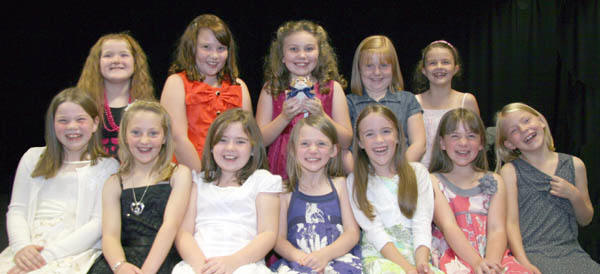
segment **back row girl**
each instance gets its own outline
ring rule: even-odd
[[[275,174],[281,175],[285,179],[289,178],[286,171],[287,145],[292,129],[297,122],[307,115],[318,115],[322,114],[334,124],[342,147],[349,147],[352,139],[352,131],[348,113],[346,98],[343,89],[345,81],[338,72],[336,57],[331,46],[326,32],[321,26],[309,21],[291,21],[280,26],[270,47],[265,70],[265,83],[258,101],[256,119],[264,138],[265,145],[269,147],[268,158],[271,171]],[[289,87],[295,82],[303,84],[293,89]]]
[[[102,120],[102,144],[105,151],[114,157],[118,157],[118,132],[122,114],[127,105],[138,99],[145,100],[154,100],[154,90],[146,56],[140,45],[133,37],[126,33],[104,35],[92,46],[76,86],[91,96],[95,101]]]
[[[170,75],[165,82],[161,98],[161,104],[167,109],[173,122],[173,137],[176,145],[175,152],[177,161],[197,171],[201,170],[201,158],[208,128],[216,117],[227,109],[239,107],[252,113],[252,104],[248,89],[243,81],[238,78],[236,47],[231,31],[221,19],[214,15],[206,14],[197,17],[190,22],[180,39],[175,54],[175,60],[168,71]]]

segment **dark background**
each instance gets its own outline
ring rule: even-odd
[[[522,0],[504,1],[397,1],[382,2],[366,1],[299,1],[264,4],[255,2],[199,1],[192,3],[161,2],[140,4],[135,2],[81,1],[74,4],[27,4],[15,3],[18,7],[4,9],[0,20],[3,29],[0,103],[2,107],[0,157],[2,180],[0,188],[0,200],[3,212],[6,208],[15,169],[22,154],[31,146],[43,146],[43,117],[50,100],[57,92],[76,83],[89,49],[101,35],[112,32],[129,31],[140,43],[147,54],[158,98],[161,91],[177,40],[192,19],[203,12],[216,14],[229,24],[237,43],[241,77],[247,84],[255,104],[263,82],[262,77],[264,57],[277,26],[288,20],[309,19],[321,24],[328,32],[339,59],[339,67],[346,80],[350,80],[352,56],[359,42],[369,35],[382,34],[389,36],[395,44],[407,89],[411,90],[412,74],[422,48],[433,40],[444,39],[452,43],[461,53],[463,61],[463,78],[454,85],[455,89],[472,93],[477,97],[484,122],[489,126],[493,125],[493,114],[506,104],[517,101],[527,103],[546,115],[555,138],[557,150],[575,155],[583,159],[587,166],[590,195],[596,211],[593,223],[580,231],[581,244],[597,261],[600,257],[600,225],[598,219],[600,188],[597,183],[600,178],[598,157],[600,150],[598,143],[600,119],[600,7],[599,0],[579,1]],[[1,233],[0,248],[6,244],[5,234]]]

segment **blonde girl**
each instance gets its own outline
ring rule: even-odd
[[[600,273],[600,267],[580,246],[577,237],[577,225],[584,226],[591,222],[594,211],[588,194],[586,169],[584,163],[577,157],[555,152],[553,139],[545,119],[538,111],[523,103],[512,103],[505,106],[496,115],[497,136],[495,146],[497,161],[496,167],[506,184],[507,200],[507,221],[508,243],[518,261],[535,273]]]
[[[127,105],[136,100],[154,100],[154,89],[146,56],[138,42],[129,33],[112,33],[101,36],[91,48],[76,86],[88,93],[95,101],[102,120],[102,145],[105,151],[115,158],[118,154],[118,139],[119,125],[123,111]]]
[[[431,43],[422,50],[421,58],[418,62],[414,74],[414,86],[416,98],[423,108],[423,116],[426,134],[426,151],[421,161],[428,168],[431,161],[431,153],[436,132],[442,116],[447,112],[452,109],[460,107],[470,109],[479,115],[479,109],[476,99],[472,94],[460,92],[452,89],[452,80],[456,77],[460,76],[462,72],[460,57],[456,48],[448,42],[443,40],[438,40]]]
[[[105,180],[118,169],[118,162],[105,156],[100,145],[100,133],[98,129],[100,117],[94,100],[83,91],[77,88],[69,88],[62,91],[53,98],[47,111],[45,127],[45,135],[46,147],[31,147],[22,157],[17,169],[7,215],[7,227],[9,246],[0,255],[0,272],[13,274],[26,273],[85,273],[100,254],[101,220],[101,191]]]
[[[442,273],[437,269],[429,265],[431,242],[431,223],[433,215],[433,194],[429,173],[421,163],[409,163],[405,156],[405,143],[399,123],[391,110],[381,104],[371,104],[364,109],[357,118],[353,149],[354,173],[348,176],[347,183],[351,193],[350,199],[354,215],[364,234],[361,241],[363,269],[364,273]]]
[[[121,165],[117,174],[111,176],[105,184],[102,197],[102,244],[103,256],[96,261],[89,273],[170,273],[179,258],[173,246],[173,242],[184,215],[182,208],[186,208],[191,188],[191,171],[183,165],[175,165],[171,162],[174,146],[171,134],[171,124],[169,116],[159,102],[135,101],[126,111],[121,122],[122,129],[119,133],[119,155]]]
[[[264,138],[265,145],[269,147],[269,165],[273,173],[280,175],[285,179],[287,178],[286,167],[287,144],[294,125],[302,118],[308,115],[323,115],[334,124],[342,147],[349,147],[352,139],[352,132],[346,100],[343,89],[347,83],[338,72],[336,56],[331,46],[326,32],[321,26],[310,21],[288,21],[278,28],[266,59],[265,70],[265,82],[258,101],[256,119]],[[299,81],[312,84],[306,88],[292,91],[293,83]],[[302,90],[301,96],[295,96],[297,92]]]
[[[264,257],[276,244],[279,203],[278,195],[282,189],[280,176],[272,175],[267,169],[266,154],[259,129],[251,113],[238,108],[227,111],[217,117],[209,129],[202,157],[202,172],[194,175],[195,188],[193,188],[185,218],[176,239],[177,248],[183,259],[173,270],[174,274],[187,273],[247,273],[251,274],[272,273],[265,265]]]
[[[341,166],[340,148],[335,128],[329,120],[321,115],[312,115],[299,121],[292,131],[288,148],[287,168],[289,177],[286,183],[286,193],[280,195],[281,208],[280,213],[279,236],[274,250],[284,258],[274,264],[271,268],[279,273],[307,273],[312,271],[320,273],[361,273],[360,249],[358,243],[360,231],[351,210]]]
[[[176,145],[175,152],[177,161],[184,164],[197,172],[201,170],[201,158],[205,141],[209,127],[216,117],[228,109],[240,107],[252,113],[252,103],[247,86],[238,76],[236,46],[232,33],[224,21],[212,14],[204,14],[193,19],[189,24],[182,35],[174,55],[174,60],[169,70],[169,76],[166,81],[162,92],[161,103],[168,111],[173,121],[173,137]]]

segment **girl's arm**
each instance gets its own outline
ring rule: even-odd
[[[496,267],[496,271],[501,272],[501,264],[503,256],[506,250],[507,243],[506,218],[506,194],[504,184],[504,182],[501,177],[496,174],[492,174],[497,183],[497,190],[491,200],[488,212],[487,235],[487,243],[485,256],[485,260],[491,263],[492,267]]]
[[[406,157],[409,162],[419,162],[426,150],[426,136],[424,122],[422,113],[418,113],[414,114],[407,119],[407,128],[409,145],[406,152]]]
[[[431,232],[431,224],[433,219],[434,207],[434,199],[431,178],[426,168],[421,163],[411,163],[411,167],[413,168],[417,180],[418,196],[416,208],[412,220],[412,226],[413,244],[415,248],[415,260],[417,267],[429,267],[429,253],[431,246],[432,237]]]
[[[190,265],[195,272],[200,273],[200,270],[206,259],[202,251],[198,245],[194,237],[195,223],[197,204],[197,185],[192,183],[192,192],[191,192],[187,210],[180,228],[175,239],[175,243],[178,251],[183,260]]]
[[[191,187],[191,171],[185,165],[178,165],[172,174],[170,182],[172,189],[165,210],[162,224],[155,238],[149,253],[141,268],[144,273],[156,273],[162,264],[167,255],[171,249],[176,234],[179,229],[186,211],[182,210],[188,206]]]
[[[551,187],[550,194],[567,199],[570,201],[573,207],[577,222],[582,226],[586,226],[592,221],[594,210],[590,200],[587,184],[587,177],[585,165],[579,158],[573,156],[573,162],[575,170],[575,183],[574,185],[557,176],[552,176]]]
[[[520,230],[518,200],[518,193],[516,173],[515,169],[512,163],[508,163],[501,168],[499,173],[503,180],[505,185],[507,206],[506,207],[506,226],[508,243],[512,253],[519,262],[524,266],[535,273],[541,273],[536,267],[531,264],[527,257],[524,249]]]
[[[324,112],[321,102],[316,97],[305,102],[306,109],[312,114],[321,114],[333,123],[336,129],[340,144],[342,148],[347,148],[351,145],[353,136],[346,97],[340,84],[334,80],[333,89],[332,108],[331,117]]]
[[[288,229],[287,224],[287,213],[291,197],[291,193],[280,193],[280,207],[279,218],[278,235],[275,246],[274,250],[281,256],[289,261],[297,262],[301,264],[301,260],[308,254],[293,246],[287,239],[287,233]]]
[[[219,272],[231,273],[241,266],[259,261],[274,247],[277,239],[278,231],[279,200],[278,193],[271,193],[263,192],[258,194],[256,199],[257,221],[257,234],[251,242],[243,248],[235,253],[229,256],[209,258],[206,263],[202,268],[203,273],[207,272],[212,273],[217,270],[223,270]]]
[[[200,158],[194,146],[188,138],[188,121],[186,112],[184,83],[180,76],[173,74],[167,78],[164,86],[160,101],[169,114],[172,122],[172,129],[173,139],[175,143],[175,154],[178,162],[183,164],[199,173],[201,169],[201,163]]]
[[[120,264],[116,270],[121,270],[125,268],[138,268],[126,262],[127,261],[121,243],[121,219],[120,196],[122,191],[117,174],[108,179],[103,188],[102,201],[102,249],[105,259],[110,267]]]
[[[236,83],[240,85],[242,89],[242,109],[251,113],[253,113],[252,106],[252,102],[248,87],[247,86],[240,78],[236,78]]]
[[[318,272],[323,271],[329,262],[348,253],[358,242],[360,233],[358,226],[354,218],[348,197],[348,193],[346,189],[345,181],[345,177],[339,177],[334,179],[334,186],[338,194],[342,219],[343,233],[331,244],[317,251],[315,251],[308,255],[304,260],[305,264]]]
[[[273,96],[267,92],[267,84],[264,85],[261,91],[257,105],[256,120],[262,134],[265,147],[269,146],[281,133],[294,117],[303,110],[302,105],[298,103],[297,98],[292,98],[284,101],[282,108],[282,112],[273,120]]]
[[[450,207],[446,198],[439,188],[439,180],[433,175],[431,175],[432,185],[434,192],[435,207],[434,214],[434,223],[440,230],[442,232],[447,243],[458,256],[463,259],[474,269],[476,269],[482,259],[477,251],[473,248],[456,221],[454,213]]]
[[[464,108],[469,109],[473,111],[478,115],[480,115],[480,113],[477,101],[474,95],[470,93],[466,93],[465,97]]]

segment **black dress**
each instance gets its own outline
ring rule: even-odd
[[[133,201],[132,189],[123,189],[121,196],[121,242],[126,258],[127,262],[137,266],[141,268],[150,250],[157,233],[163,221],[163,216],[171,190],[169,182],[149,186],[143,200],[145,206],[141,214],[138,216],[132,213],[130,206]],[[173,246],[164,261],[157,273],[171,273],[172,269],[181,259]],[[88,273],[112,273],[111,268],[102,255],[96,261]],[[141,198],[146,187],[134,188],[138,201]]]

